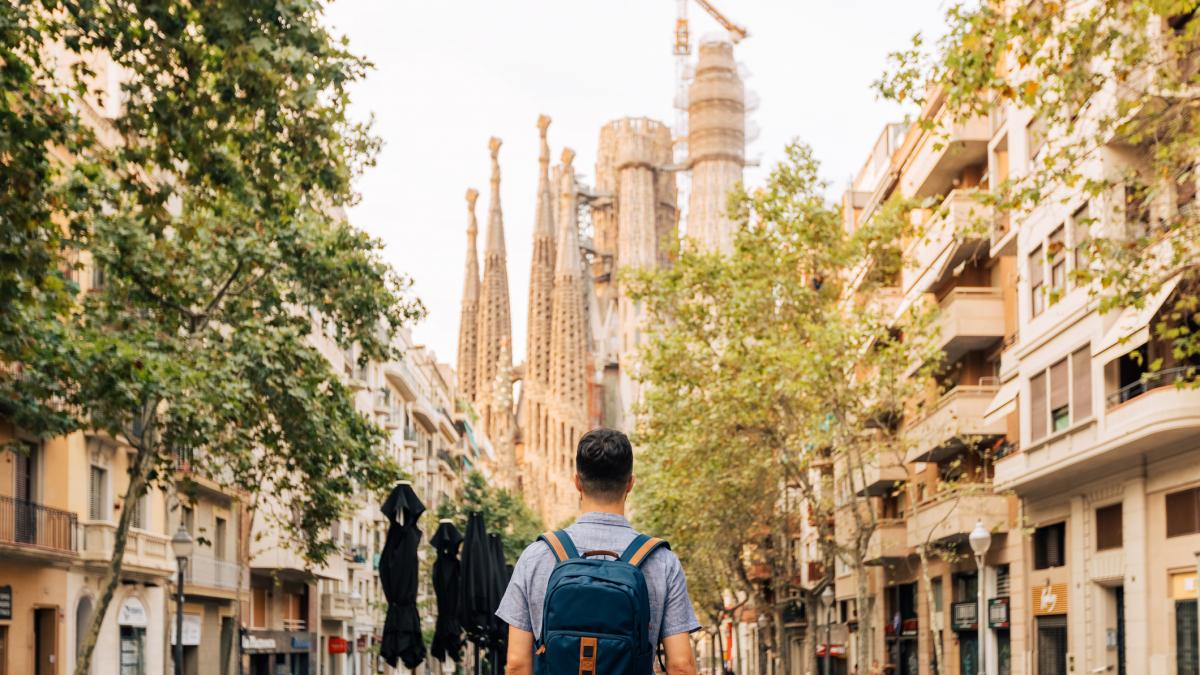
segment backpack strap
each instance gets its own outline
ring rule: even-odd
[[[639,567],[646,558],[654,551],[661,547],[670,548],[669,543],[665,540],[644,534],[638,534],[622,554],[620,560]]]
[[[568,534],[563,530],[547,531],[539,536],[539,540],[545,542],[555,556],[558,562],[562,562],[569,559],[580,557],[578,552]]]

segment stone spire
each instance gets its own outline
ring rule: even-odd
[[[540,136],[539,173],[530,280],[527,334],[527,356],[523,386],[528,394],[538,397],[543,389],[549,385],[550,355],[551,298],[554,284],[555,250],[554,206],[555,200],[549,177],[550,156],[546,133],[551,119],[543,114],[538,121]]]
[[[501,139],[493,137],[489,142],[491,158],[490,201],[485,245],[482,283],[479,301],[478,327],[479,343],[477,358],[476,387],[477,403],[483,427],[490,437],[492,433],[492,392],[503,345],[511,343],[511,319],[502,212],[500,202],[500,171],[498,157]]]
[[[504,340],[500,346],[492,392],[491,403],[492,429],[488,432],[496,451],[497,470],[495,473],[502,486],[512,488],[515,484],[516,475],[515,438],[516,425],[513,413],[513,372],[510,348],[508,340]]]
[[[577,208],[575,175],[571,164],[574,154],[570,149],[565,149],[562,156],[563,167],[559,196],[559,225],[558,248],[554,275],[551,360],[551,397],[560,407],[560,418],[578,423],[577,430],[581,434],[587,417],[586,397],[587,383],[586,362],[587,354],[587,318],[583,301],[585,292],[578,236]]]
[[[467,252],[460,318],[460,328],[458,348],[458,384],[459,392],[463,399],[474,402],[476,398],[476,380],[478,353],[478,327],[477,323],[479,302],[480,285],[477,247],[477,221],[475,213],[475,206],[479,192],[473,188],[466,191],[466,199],[468,206]]]

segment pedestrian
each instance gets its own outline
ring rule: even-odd
[[[580,518],[564,530],[547,533],[526,548],[518,560],[497,613],[509,626],[508,675],[532,675],[536,657],[539,675],[611,674],[650,675],[656,646],[661,642],[669,675],[696,675],[696,665],[689,634],[701,628],[688,595],[683,567],[666,542],[635,532],[625,517],[626,500],[634,484],[632,446],[624,433],[603,428],[584,433],[577,445],[575,486],[580,493]]]

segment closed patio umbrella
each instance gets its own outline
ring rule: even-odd
[[[511,573],[507,568],[501,536],[492,532],[488,537],[492,564],[491,569],[491,586],[493,595],[491,608],[490,645],[494,672],[502,674],[505,669],[508,625],[495,614],[506,590]]]
[[[471,512],[468,516],[461,557],[461,579],[459,605],[459,620],[469,639],[475,646],[475,671],[479,671],[479,650],[486,648],[486,643],[492,624],[492,600],[494,581],[491,573],[492,557],[487,537],[483,515],[479,512]]]
[[[449,658],[456,662],[460,661],[463,643],[462,628],[458,615],[459,596],[461,591],[461,566],[458,557],[459,549],[463,541],[463,536],[449,520],[442,520],[430,543],[437,549],[437,556],[433,566],[432,579],[437,601],[437,616],[431,650],[433,658],[444,662]]]
[[[406,668],[413,669],[423,661],[426,653],[417,606],[418,580],[418,548],[422,535],[416,521],[426,509],[406,480],[395,487],[380,509],[388,519],[389,526],[379,565],[379,576],[388,605],[382,638],[381,655],[393,669],[401,661]]]

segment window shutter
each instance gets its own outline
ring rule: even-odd
[[[1069,404],[1069,388],[1068,365],[1065,359],[1051,366],[1050,371],[1050,411],[1056,410]]]
[[[1119,548],[1123,545],[1123,512],[1121,503],[1118,503],[1099,508],[1095,510],[1096,547],[1097,551]]]
[[[104,477],[105,470],[99,467],[93,465],[90,467],[89,500],[89,518],[94,521],[99,521],[104,519],[103,507]]]
[[[1200,532],[1200,488],[1195,488],[1166,495],[1167,527],[1167,537],[1172,537]]]
[[[1044,373],[1040,373],[1030,379],[1030,403],[1031,437],[1035,441],[1042,438],[1046,435],[1048,427],[1048,415],[1046,405],[1046,386]]]
[[[1044,266],[1045,262],[1041,245],[1029,255],[1029,273],[1030,287],[1035,288],[1043,282],[1044,278]]]
[[[1093,413],[1092,408],[1091,368],[1090,347],[1086,347],[1073,353],[1071,365],[1072,383],[1072,423],[1091,417]]]
[[[1060,261],[1065,257],[1065,229],[1063,225],[1059,225],[1049,236],[1049,250],[1052,257],[1051,264],[1055,264]]]

